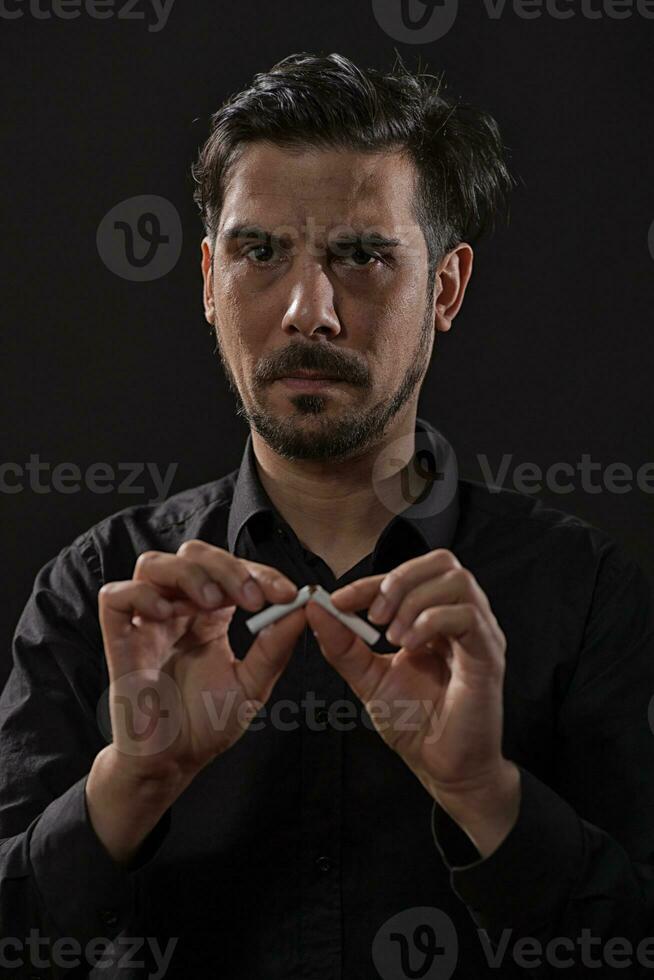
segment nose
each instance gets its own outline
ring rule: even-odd
[[[298,260],[287,308],[282,321],[282,329],[289,334],[301,333],[308,337],[318,333],[335,336],[340,332],[341,328],[334,304],[334,288],[321,263],[306,255],[303,259]]]

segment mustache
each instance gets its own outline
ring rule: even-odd
[[[292,344],[266,361],[260,364],[256,372],[257,379],[260,384],[265,384],[286,376],[298,370],[319,372],[344,381],[364,386],[369,383],[368,369],[361,363],[350,358],[338,357],[333,350],[328,351],[323,347]]]

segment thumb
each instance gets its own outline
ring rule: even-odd
[[[274,685],[289,661],[300,634],[306,624],[304,609],[300,607],[262,630],[257,636],[244,659],[236,662],[234,669],[249,698],[265,703],[270,695]]]
[[[367,644],[356,634],[316,602],[310,601],[305,607],[307,621],[315,636],[325,659],[334,667],[364,704],[369,700],[383,677],[387,668],[387,658],[372,652]]]

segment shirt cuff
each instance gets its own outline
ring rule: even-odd
[[[467,905],[476,925],[492,934],[507,928],[535,927],[549,921],[564,904],[581,872],[583,859],[583,834],[581,821],[572,807],[549,787],[519,765],[521,780],[521,800],[517,821],[507,836],[493,853],[483,859],[466,834],[435,800],[432,812],[432,832],[435,843],[450,873],[450,883],[454,892]]]
[[[30,827],[29,848],[34,880],[49,918],[62,936],[72,937],[84,945],[95,937],[114,938],[132,919],[135,909],[135,872],[146,866],[159,849],[170,827],[170,809],[165,813],[143,842],[129,865],[121,865],[112,858],[98,837],[89,816],[85,791],[88,773],[46,807]]]

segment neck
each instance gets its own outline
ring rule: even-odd
[[[415,424],[416,412],[415,407],[409,415],[394,419],[381,441],[346,460],[336,463],[329,459],[315,460],[291,460],[281,457],[268,446],[255,430],[251,430],[258,474],[263,486],[278,512],[294,531],[305,548],[321,557],[340,556],[342,561],[353,556],[363,557],[371,551],[383,530],[396,514],[410,506],[402,496],[401,473],[415,452]],[[389,446],[388,460],[382,456]],[[378,461],[381,455],[383,466]]]

